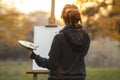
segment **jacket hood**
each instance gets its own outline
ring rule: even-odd
[[[83,30],[81,25],[80,25],[77,27],[73,25],[68,25],[70,26],[65,26],[65,27],[62,31],[64,34],[66,38],[70,44],[73,50],[78,51],[80,51],[82,47],[85,43],[84,39],[84,35],[85,31]]]

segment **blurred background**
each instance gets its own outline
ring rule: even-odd
[[[85,59],[86,59],[87,71],[87,80],[119,80],[120,78],[120,8],[120,0],[55,0],[55,10],[56,24],[59,26],[64,26],[63,22],[60,17],[61,15],[61,11],[64,5],[67,4],[74,4],[78,6],[82,17],[83,25],[85,29],[88,33],[89,34],[91,39],[91,43],[90,48],[88,54]],[[0,80],[27,80],[32,78],[32,76],[25,73],[26,70],[31,68],[32,66],[32,61],[33,60],[29,59],[29,55],[26,53],[25,49],[18,44],[18,40],[25,40],[32,41],[33,43],[34,31],[34,26],[44,26],[48,23],[48,19],[50,15],[51,5],[51,0],[4,0],[0,0]],[[47,79],[47,75],[41,75],[40,79]]]

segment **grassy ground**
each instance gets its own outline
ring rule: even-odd
[[[30,74],[26,74],[26,70],[30,69],[32,65],[32,63],[30,62],[14,61],[0,61],[0,80],[32,80],[32,75]],[[87,68],[87,80],[120,80],[120,69],[110,68]],[[38,80],[47,80],[47,75],[39,75],[38,78]]]
[[[120,67],[119,69],[113,68],[94,68],[96,69],[91,68],[87,68],[87,80],[120,80]]]

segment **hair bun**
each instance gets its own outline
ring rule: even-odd
[[[79,10],[77,7],[78,6],[72,5],[66,5],[63,9],[62,13],[61,18],[63,18],[64,22],[67,24],[72,24],[70,25],[75,24],[76,24],[80,22],[81,24],[82,22]]]

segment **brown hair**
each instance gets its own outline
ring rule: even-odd
[[[61,17],[65,23],[65,24],[69,24],[73,25],[79,23],[79,20],[81,24],[82,22],[81,18],[80,13],[77,6],[68,4],[66,5],[65,6],[62,11]]]

